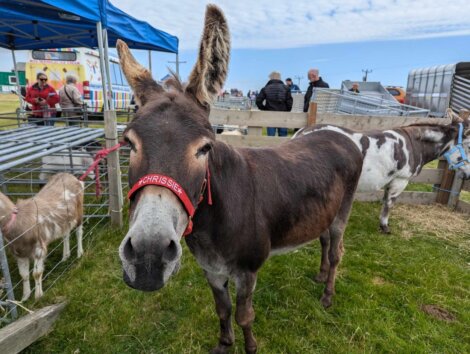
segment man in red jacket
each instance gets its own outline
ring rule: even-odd
[[[48,118],[55,116],[55,104],[59,102],[59,96],[52,86],[47,85],[48,78],[45,73],[41,72],[37,74],[37,82],[28,89],[25,99],[28,102],[32,104],[34,122],[38,125],[48,125],[53,126],[55,122]]]

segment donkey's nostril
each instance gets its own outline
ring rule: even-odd
[[[164,253],[163,257],[165,261],[169,262],[173,261],[177,258],[178,254],[178,247],[175,241],[171,240],[167,248]]]
[[[129,261],[135,258],[135,252],[131,242],[131,238],[128,238],[128,239],[125,244],[123,250],[123,255],[125,259]]]

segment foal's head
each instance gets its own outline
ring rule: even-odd
[[[124,279],[129,286],[142,290],[156,290],[162,287],[173,273],[177,272],[182,251],[180,240],[190,224],[190,207],[196,208],[205,184],[209,156],[215,137],[208,119],[211,98],[221,89],[227,73],[230,43],[227,24],[222,12],[216,7],[211,5],[207,7],[204,31],[200,46],[199,57],[185,88],[176,80],[172,83],[173,89],[167,92],[153,80],[150,73],[136,62],[125,43],[120,41],[117,46],[123,70],[141,107],[135,117],[124,133],[124,138],[129,144],[131,148],[129,171],[129,182],[132,187],[130,199],[130,228],[120,247],[120,257],[123,265]]]

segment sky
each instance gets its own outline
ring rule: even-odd
[[[308,84],[307,71],[311,68],[318,68],[323,79],[333,87],[339,87],[342,80],[360,81],[364,70],[373,70],[368,75],[368,81],[379,81],[386,85],[406,86],[408,72],[412,69],[470,60],[470,23],[466,14],[470,14],[470,0],[439,1],[435,0],[319,0],[314,1],[258,0],[214,0],[209,2],[219,5],[226,15],[232,39],[232,50],[226,89],[237,88],[245,92],[251,89],[260,89],[267,83],[269,73],[274,70],[281,72],[283,79],[290,77],[305,90]],[[138,1],[122,0],[112,0],[113,4],[135,17],[148,22],[155,27],[179,37],[180,45],[180,73],[183,80],[187,78],[195,62],[203,24],[205,5],[210,1],[198,0],[142,0]],[[153,52],[152,57],[153,76],[159,79],[167,75],[167,67],[174,68],[175,55]],[[0,50],[0,71],[12,69],[11,54],[4,50]],[[148,53],[144,51],[134,51],[135,56],[144,66],[148,66]],[[24,60],[25,54],[17,53],[18,61]]]

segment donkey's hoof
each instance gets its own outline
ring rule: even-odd
[[[320,272],[314,277],[314,281],[318,283],[326,283],[328,275],[327,273]]]
[[[43,291],[41,290],[36,289],[35,294],[35,300],[36,300],[40,299],[43,295]]]
[[[332,304],[332,297],[331,295],[323,294],[323,295],[320,301],[322,305],[325,309],[330,307]]]
[[[383,234],[391,234],[391,232],[388,226],[389,225],[380,225],[380,229]]]
[[[257,349],[256,345],[255,347],[245,347],[245,353],[248,354],[256,354],[257,350]]]
[[[229,353],[230,346],[229,346],[222,344],[218,344],[217,347],[213,348],[210,352],[212,354],[224,354]]]

